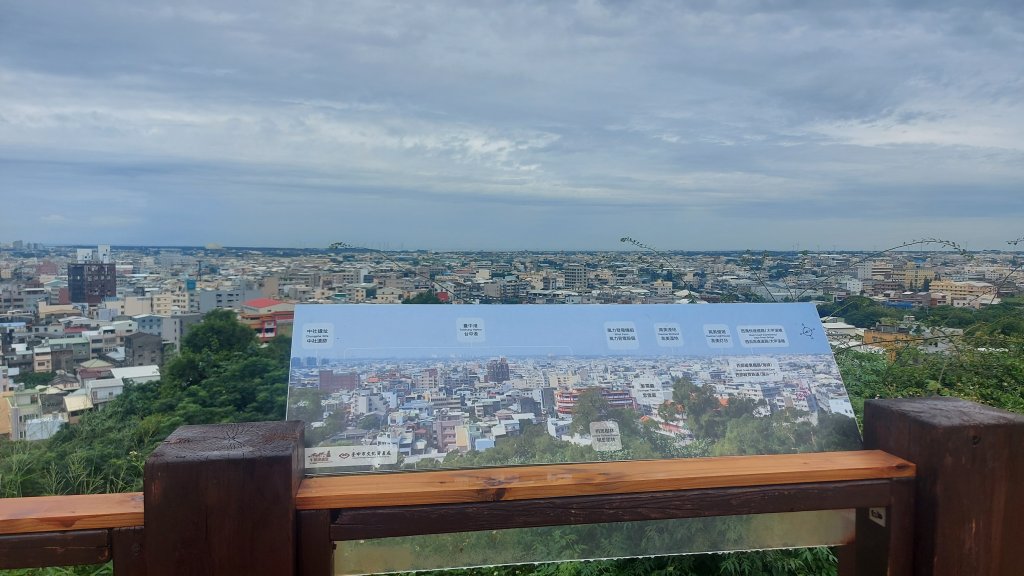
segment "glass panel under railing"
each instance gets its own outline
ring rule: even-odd
[[[854,514],[852,510],[833,510],[737,516],[630,522],[514,529],[336,542],[335,574],[346,576],[453,568],[461,568],[547,562],[673,555],[732,551],[843,545],[852,541],[854,536]]]

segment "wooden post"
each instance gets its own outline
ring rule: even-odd
[[[852,553],[847,552],[840,559],[840,575],[845,576],[909,576],[913,575],[914,497],[915,487],[913,479],[903,478],[889,481],[889,503],[885,506],[858,508],[856,512],[856,537]]]
[[[265,422],[239,424],[182,426],[158,447],[145,464],[145,495],[144,546],[148,576],[237,574],[256,575],[295,575],[297,560],[295,496],[302,478],[303,431],[302,422]]]
[[[143,549],[144,531],[142,527],[132,527],[130,528],[115,528],[110,531],[111,549],[111,554],[113,561],[114,576],[146,576],[146,563]]]
[[[334,564],[333,557],[335,545],[331,538],[331,510],[304,510],[298,512],[299,555],[297,576],[331,576],[334,572]]]
[[[941,576],[965,575],[980,576],[1018,576],[1024,573],[1024,555],[1020,549],[1024,542],[1024,416],[957,399],[941,398],[868,401],[865,406],[864,429],[865,448],[883,450],[912,462],[917,466],[914,500],[913,574]]]

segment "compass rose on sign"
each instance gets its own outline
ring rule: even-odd
[[[813,340],[815,336],[815,329],[806,325],[805,323],[802,323],[802,328],[800,334],[809,338],[809,339]]]

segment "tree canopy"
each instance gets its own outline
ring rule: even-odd
[[[440,299],[433,291],[425,291],[402,301],[403,304],[444,304],[445,302]]]

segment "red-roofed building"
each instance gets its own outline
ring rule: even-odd
[[[267,313],[285,311],[294,312],[294,303],[285,302],[269,298],[257,298],[243,303],[241,307],[243,313]]]
[[[243,302],[239,317],[240,321],[254,329],[261,341],[267,341],[278,335],[289,335],[294,321],[294,303],[285,302],[268,298],[259,298]]]

